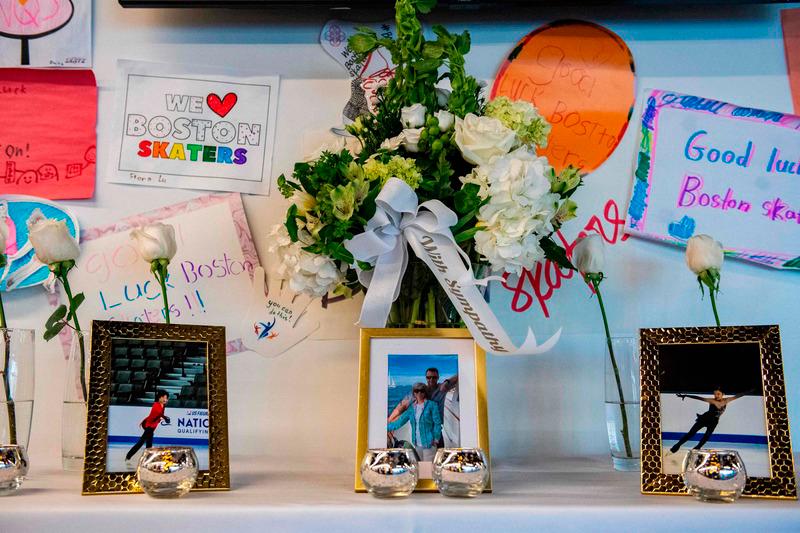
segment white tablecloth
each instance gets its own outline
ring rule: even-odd
[[[606,459],[559,460],[526,467],[498,466],[493,475],[495,491],[472,500],[446,498],[438,494],[417,494],[402,500],[378,500],[366,494],[354,494],[351,461],[334,462],[326,466],[319,463],[299,464],[295,461],[239,457],[232,461],[233,488],[230,492],[192,493],[180,500],[155,500],[143,495],[80,496],[80,474],[49,470],[34,472],[19,493],[1,500],[0,532],[50,531],[83,533],[106,532],[169,533],[180,531],[258,531],[393,532],[550,531],[719,531],[800,531],[800,506],[797,501],[742,499],[734,504],[704,504],[687,497],[644,496],[639,493],[639,474],[611,472]]]

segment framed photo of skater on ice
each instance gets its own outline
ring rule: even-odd
[[[86,450],[84,464],[83,495],[141,491],[136,479],[136,471],[141,454],[149,447],[186,446],[193,448],[198,460],[199,474],[193,490],[225,490],[230,487],[228,449],[226,390],[226,340],[224,327],[133,322],[93,321],[92,329]]]
[[[744,462],[748,477],[743,496],[773,498],[798,499],[789,429],[779,327],[775,325],[753,326],[642,329],[640,337],[641,349],[641,491],[646,494],[687,494],[681,475],[683,460],[688,450],[695,448],[736,450]]]
[[[419,480],[416,490],[426,492],[437,490],[432,478],[432,461],[437,449],[444,447],[481,447],[489,457],[488,423],[486,397],[485,354],[466,329],[387,329],[361,329],[359,376],[359,395],[355,487],[356,492],[366,492],[358,470],[361,461],[368,448],[407,448],[413,450],[419,460]],[[490,480],[487,490],[492,490]]]

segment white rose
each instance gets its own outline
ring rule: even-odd
[[[163,259],[172,260],[177,251],[177,245],[174,227],[171,225],[160,223],[155,223],[141,228],[133,229],[130,233],[130,237],[134,240],[137,251],[142,259],[149,263],[159,259]]]
[[[691,237],[688,241],[686,249],[686,262],[690,270],[697,275],[707,270],[713,269],[718,271],[721,269],[724,258],[724,254],[722,244],[707,235],[702,234]]]
[[[390,151],[394,151],[398,149],[401,145],[404,139],[403,133],[396,136],[385,140],[381,143],[380,148],[385,149]]]
[[[600,235],[594,233],[585,237],[578,239],[572,251],[572,260],[573,264],[581,274],[598,274],[603,272],[605,267],[605,243]]]
[[[304,162],[313,162],[319,159],[324,152],[338,153],[345,149],[353,154],[357,154],[361,149],[361,144],[357,137],[350,135],[329,134],[327,139],[323,142],[315,149],[305,155],[303,159]]]
[[[436,88],[435,91],[438,105],[443,108],[447,106],[450,97],[451,91],[441,88]]]
[[[402,144],[406,151],[416,153],[420,151],[418,145],[422,128],[414,128],[412,129],[404,129],[401,135],[403,137]]]
[[[299,235],[300,241],[292,242],[284,225],[278,223],[270,234],[270,243],[268,251],[277,255],[279,262],[277,274],[280,278],[288,280],[289,286],[294,292],[309,294],[316,297],[322,297],[344,280],[344,271],[347,267],[343,265],[342,269],[337,268],[335,261],[328,256],[315,254],[306,251],[302,248],[311,243],[309,233]]]
[[[297,213],[301,215],[305,215],[317,205],[316,198],[305,191],[295,190],[290,200],[297,208]]]
[[[419,128],[425,124],[426,107],[421,104],[417,103],[410,106],[404,107],[401,110],[401,123],[406,128]]]
[[[505,155],[509,152],[516,142],[516,135],[514,131],[506,127],[497,119],[489,117],[480,117],[469,113],[464,119],[455,119],[455,141],[466,161],[475,165],[482,165],[487,163],[494,157]]]
[[[454,115],[448,111],[444,110],[439,110],[433,115],[437,118],[440,131],[445,132],[449,130],[453,126],[455,119]]]
[[[79,245],[69,232],[65,221],[46,218],[40,210],[36,208],[31,215],[27,222],[30,240],[38,260],[45,264],[50,264],[77,259],[80,253]]]

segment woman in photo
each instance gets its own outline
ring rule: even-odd
[[[442,421],[437,403],[429,400],[426,384],[422,383],[415,383],[412,388],[412,393],[414,400],[408,408],[394,421],[387,424],[387,431],[394,431],[400,428],[407,422],[411,422],[412,442],[421,461],[432,461],[434,457],[437,447],[441,446],[442,430]]]
[[[725,398],[723,392],[719,389],[715,389],[713,398],[706,398],[699,396],[688,394],[677,394],[677,396],[683,400],[689,398],[709,403],[708,410],[704,413],[696,415],[696,422],[682,438],[670,448],[670,453],[675,453],[702,428],[706,427],[706,431],[694,449],[700,449],[709,440],[719,422],[720,418],[725,411],[729,403],[747,394],[747,392]]]

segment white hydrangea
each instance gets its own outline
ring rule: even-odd
[[[547,176],[550,168],[546,158],[536,156],[524,148],[520,148],[504,156],[496,157],[462,180],[480,185],[483,197],[489,196],[489,202],[479,209],[477,225],[483,229],[475,234],[476,250],[490,262],[492,269],[518,274],[524,269],[532,269],[536,263],[544,258],[544,253],[538,242],[553,231],[552,219],[558,207],[559,196],[550,192],[550,182]]]
[[[344,280],[344,274],[330,257],[308,252],[302,249],[313,242],[310,235],[304,230],[300,230],[298,242],[292,242],[287,230],[283,224],[277,224],[270,233],[270,244],[267,251],[278,255],[280,263],[277,270],[277,275],[283,279],[288,280],[290,289],[296,293],[304,293],[317,297],[322,297]]]

